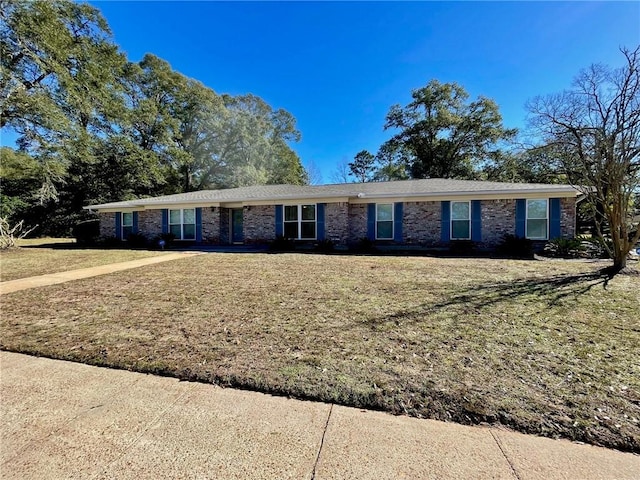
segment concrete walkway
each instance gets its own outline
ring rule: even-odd
[[[87,278],[139,267],[173,260],[201,254],[202,252],[183,252],[179,253],[164,253],[157,256],[99,266],[54,273],[2,282],[0,282],[0,295],[33,288],[62,283],[74,280]]]
[[[290,399],[155,376],[108,369],[5,352],[0,352],[0,477],[6,479],[147,479],[170,478],[199,479],[504,479],[640,479],[640,456],[596,447],[514,433],[503,429],[465,426]]]

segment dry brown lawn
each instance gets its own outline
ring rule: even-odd
[[[54,273],[70,270],[97,266],[126,261],[158,255],[160,252],[147,251],[119,250],[77,249],[71,247],[64,248],[36,247],[13,248],[0,251],[0,281],[7,281],[39,275]],[[30,245],[23,241],[22,245]]]
[[[597,271],[603,264],[571,261],[533,261],[287,254],[209,254],[66,284],[3,295],[0,348],[190,379],[469,424],[478,423],[502,424],[521,431],[568,438],[640,453],[640,282],[637,276],[619,275],[605,285]]]

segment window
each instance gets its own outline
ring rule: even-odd
[[[195,209],[191,209],[183,209],[169,210],[169,232],[173,234],[177,240],[195,240]]]
[[[533,199],[527,200],[526,215],[526,238],[534,240],[546,240],[548,237],[548,203],[547,199]]]
[[[451,240],[468,240],[471,238],[470,229],[470,202],[459,202],[453,201],[451,204]]]
[[[316,205],[286,205],[284,208],[284,234],[285,238],[305,240],[306,239],[312,240],[316,238]]]
[[[133,232],[133,212],[122,212],[121,231],[121,239],[126,240]]]
[[[385,240],[389,240],[393,239],[393,204],[376,204],[376,239]]]

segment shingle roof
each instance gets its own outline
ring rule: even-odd
[[[567,185],[512,183],[443,179],[422,179],[399,181],[339,184],[310,186],[288,185],[263,185],[216,190],[207,190],[95,205],[91,205],[85,208],[98,210],[103,209],[163,206],[174,204],[198,204],[236,202],[301,200],[319,198],[345,198],[426,197],[431,196],[475,194],[504,194],[509,198],[515,194],[552,193],[578,194],[577,188]]]

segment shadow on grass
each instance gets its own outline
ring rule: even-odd
[[[22,245],[18,248],[27,250],[32,249],[43,249],[66,250],[78,250],[89,249],[86,247],[84,247],[73,242],[62,242],[58,243],[42,243],[31,245]]]
[[[432,306],[432,310],[458,304],[465,304],[480,308],[507,301],[515,301],[526,296],[536,296],[550,306],[556,305],[566,297],[575,297],[586,293],[601,284],[604,290],[614,275],[608,267],[592,272],[570,275],[557,275],[541,278],[525,278],[507,282],[479,285],[461,295],[457,295],[446,301]]]
[[[599,286],[606,290],[609,282],[616,274],[608,267],[596,271],[570,275],[561,274],[540,278],[524,278],[515,280],[475,285],[449,297],[445,300],[438,303],[425,303],[414,309],[402,310],[388,315],[368,318],[366,322],[373,327],[422,320],[427,316],[435,314],[449,307],[461,307],[478,310],[502,303],[511,302],[516,302],[533,297],[542,304],[550,307],[558,305],[561,301],[568,297],[577,297],[586,293]]]

